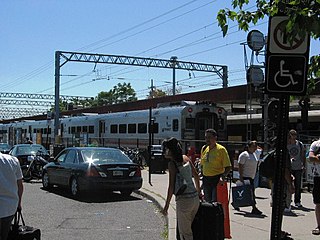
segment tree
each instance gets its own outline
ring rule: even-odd
[[[147,99],[149,99],[161,97],[166,96],[166,93],[160,89],[158,89],[154,87],[154,89],[150,90],[149,95],[148,94]]]
[[[119,83],[107,92],[101,91],[98,95],[95,100],[95,101],[94,105],[99,106],[114,104],[125,102],[136,101],[137,99],[136,94],[134,89],[132,88],[130,83]]]
[[[304,38],[306,34],[310,34],[311,37],[320,41],[320,0],[293,0],[289,1],[283,0],[275,0],[270,3],[264,0],[256,0],[256,9],[253,11],[245,11],[243,8],[251,2],[248,0],[232,0],[232,5],[233,9],[226,8],[219,11],[217,17],[219,27],[220,26],[224,37],[228,31],[228,23],[227,19],[237,22],[240,30],[249,31],[249,24],[257,24],[259,20],[264,18],[266,16],[273,16],[279,13],[284,13],[290,17],[285,30],[289,41],[293,41],[293,38],[298,35]],[[310,65],[308,71],[308,78],[309,82],[307,96],[315,87],[315,80],[320,77],[320,55],[315,55],[310,58]]]

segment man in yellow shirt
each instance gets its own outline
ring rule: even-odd
[[[217,186],[221,177],[221,181],[225,181],[225,178],[232,168],[228,153],[225,147],[217,143],[217,132],[213,129],[207,129],[205,132],[205,137],[206,145],[202,147],[201,152],[201,161],[200,163],[202,168],[204,197],[206,202],[213,202],[217,201]]]

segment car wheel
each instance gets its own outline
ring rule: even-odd
[[[127,196],[127,197],[131,195],[132,191],[133,190],[122,190],[120,191],[123,196]]]
[[[44,172],[42,178],[42,184],[44,189],[48,189],[52,188],[52,184],[50,184],[49,179],[48,173],[46,172]]]
[[[23,179],[25,182],[29,182],[32,178],[31,173],[31,171],[28,171],[28,168],[23,168],[22,171]]]
[[[77,179],[74,177],[73,177],[70,182],[70,189],[72,196],[77,197],[75,196],[79,196],[79,187]]]

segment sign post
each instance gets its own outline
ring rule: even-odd
[[[289,16],[281,15],[283,16],[274,16],[269,18],[269,23],[267,47],[265,89],[266,93],[271,95],[279,99],[278,117],[277,122],[278,133],[277,133],[275,173],[272,197],[272,215],[270,239],[275,240],[281,238],[281,230],[284,207],[285,175],[289,173],[286,170],[288,162],[287,143],[287,139],[289,112],[289,95],[305,95],[307,88],[307,67],[309,56],[309,50],[310,38],[307,33],[304,38],[299,35],[293,36],[289,42],[286,31],[286,26],[289,20]]]

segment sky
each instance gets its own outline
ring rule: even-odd
[[[55,51],[68,51],[140,57],[148,57],[168,60],[173,56],[177,56],[178,60],[211,64],[224,65],[228,66],[228,86],[242,85],[246,83],[246,74],[245,70],[246,62],[250,62],[251,51],[246,45],[248,32],[239,31],[236,23],[230,22],[229,33],[224,39],[216,19],[217,13],[221,8],[230,7],[231,0],[164,0],[158,1],[142,0],[2,0],[0,10],[0,32],[2,41],[0,63],[0,92],[54,94],[54,61]],[[145,99],[150,90],[151,80],[156,88],[166,91],[172,88],[172,70],[119,65],[68,62],[61,68],[60,89],[60,95],[94,97],[101,91],[108,91],[119,83],[130,83],[136,92],[138,99]],[[215,73],[199,72],[189,72],[185,70],[176,70],[176,89],[183,93],[222,88],[222,80]],[[268,26],[267,17],[249,30],[258,30],[267,36]],[[263,56],[259,56],[253,60],[257,64],[263,64]],[[253,9],[254,4],[248,6],[248,10]]]

